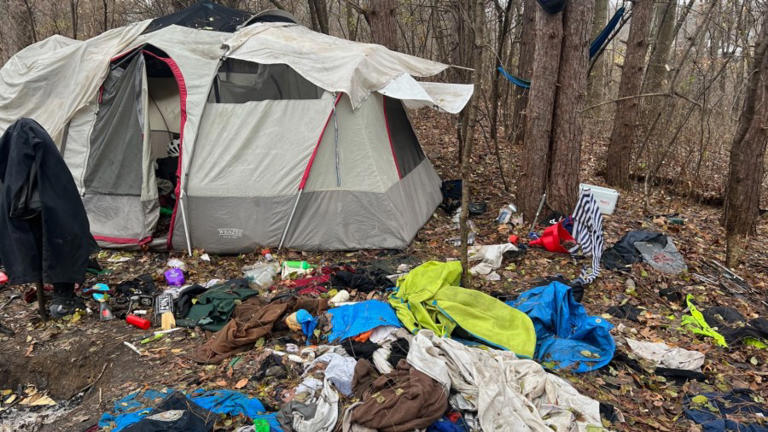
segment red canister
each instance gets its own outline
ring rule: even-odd
[[[143,330],[148,330],[151,326],[151,322],[148,320],[132,314],[126,315],[126,321],[127,323]]]

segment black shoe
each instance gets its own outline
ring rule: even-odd
[[[82,299],[74,296],[70,297],[64,297],[54,296],[51,305],[49,306],[49,310],[51,317],[57,319],[65,316],[74,314],[77,309],[85,310],[85,305]]]

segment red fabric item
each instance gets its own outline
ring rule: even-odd
[[[311,295],[318,296],[328,291],[327,285],[330,283],[331,274],[323,274],[327,268],[323,268],[315,271],[322,273],[317,276],[310,276],[294,280],[284,280],[278,285],[285,287],[297,289],[297,295]]]
[[[94,240],[118,244],[129,244],[144,245],[148,243],[152,240],[151,236],[146,237],[142,239],[120,238],[115,237],[99,236],[94,236]]]
[[[539,239],[533,240],[528,244],[531,246],[537,246],[542,247],[551,252],[568,253],[570,252],[561,245],[565,242],[577,243],[571,235],[563,226],[562,221],[543,230]]]

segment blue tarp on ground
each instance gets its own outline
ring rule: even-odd
[[[393,326],[402,327],[401,323],[398,319],[393,309],[388,303],[376,300],[370,300],[354,304],[342,306],[328,310],[327,313],[331,315],[332,330],[328,337],[328,342],[334,342],[358,335],[380,326]]]
[[[531,289],[521,294],[516,300],[506,303],[527,314],[533,320],[537,340],[535,358],[545,366],[555,369],[571,369],[575,372],[586,372],[598,369],[611,361],[615,351],[615,343],[609,332],[614,326],[603,318],[588,315],[581,304],[573,300],[569,286],[558,282],[553,282],[548,285]]]
[[[250,398],[241,393],[228,390],[217,390],[211,391],[197,390],[186,396],[201,407],[217,414],[224,414],[232,416],[243,415],[252,419],[266,419],[272,431],[282,431],[275,417],[275,413],[265,413],[265,406],[256,398]],[[137,422],[145,416],[160,402],[175,390],[169,389],[158,391],[150,389],[143,392],[137,392],[130,394],[115,402],[113,412],[104,413],[97,424],[101,428],[114,426],[111,432],[118,432],[132,424]]]

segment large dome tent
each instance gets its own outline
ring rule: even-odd
[[[451,113],[459,113],[472,95],[472,86],[416,81],[443,71],[447,65],[395,52],[378,45],[353,42],[314,32],[298,24],[270,19],[251,23],[229,32],[171,24],[147,33],[153,19],[115,29],[83,42],[55,36],[23,49],[0,69],[0,132],[19,117],[34,118],[49,131],[63,155],[79,189],[91,223],[92,233],[102,246],[127,247],[150,244],[182,249],[202,248],[215,253],[238,253],[259,247],[280,245],[297,249],[405,248],[441,201],[440,180],[421,149],[403,107],[435,107]]]

